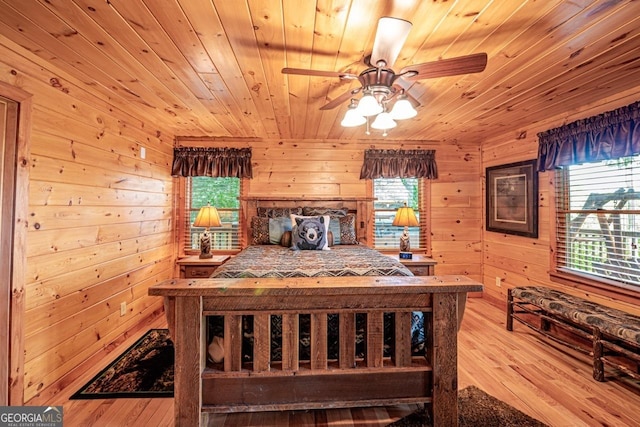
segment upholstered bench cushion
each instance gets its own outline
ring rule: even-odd
[[[561,316],[581,325],[598,327],[602,332],[631,343],[640,344],[640,317],[632,315],[623,311],[608,307],[571,295],[550,288],[530,286],[513,288],[511,292],[512,296],[521,300],[528,302],[545,310],[551,314]]]

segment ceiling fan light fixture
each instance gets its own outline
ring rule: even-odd
[[[346,72],[323,70],[292,68],[283,68],[281,73],[307,76],[328,77],[336,77],[342,79],[358,80],[360,87],[348,90],[322,106],[320,110],[330,110],[351,99],[349,107],[341,123],[345,127],[354,127],[366,123],[365,135],[371,135],[370,128],[383,130],[382,136],[388,136],[387,130],[396,126],[395,120],[409,119],[417,116],[416,108],[421,105],[419,101],[404,91],[409,79],[413,80],[435,78],[483,72],[487,64],[487,53],[479,53],[422,63],[407,65],[398,72],[394,71],[393,66],[405,43],[413,23],[403,19],[385,16],[379,19],[371,54],[364,56],[363,61],[367,68],[357,75]],[[359,101],[350,98],[359,93],[363,96]]]
[[[366,123],[367,119],[362,115],[358,114],[357,110],[358,104],[353,98],[342,121],[341,122],[341,126],[346,127],[354,127],[359,126]]]
[[[383,108],[376,99],[371,93],[365,93],[360,100],[356,109],[357,113],[362,116],[371,116],[379,114],[383,111]]]
[[[390,114],[391,113],[383,112],[376,116],[376,118],[371,125],[372,129],[385,130],[391,129],[397,126],[397,124],[393,119]]]
[[[409,100],[405,96],[401,95],[399,99],[395,103],[390,113],[391,117],[395,120],[403,120],[412,118],[416,116],[417,112]]]

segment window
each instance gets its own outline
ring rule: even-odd
[[[212,241],[211,250],[232,250],[240,248],[239,224],[240,210],[239,198],[241,187],[241,178],[185,177],[186,186],[185,197],[185,210],[187,214],[184,219],[185,241],[185,253],[197,253],[199,249],[199,238],[204,229],[192,226],[201,206],[206,206],[208,202],[217,209],[220,215],[222,227],[210,228]]]
[[[568,166],[556,172],[556,266],[558,271],[585,275],[589,278],[627,288],[640,290],[640,156],[635,156],[588,164]]]
[[[425,193],[426,179],[414,178],[377,178],[373,180],[374,208],[374,237],[373,246],[380,250],[389,249],[398,250],[400,237],[405,227],[392,226],[396,211],[405,204],[414,209],[420,225],[416,227],[409,227],[411,250],[427,248],[426,208],[424,200],[429,199]]]

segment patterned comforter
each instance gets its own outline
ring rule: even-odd
[[[233,258],[215,270],[211,278],[249,278],[272,277],[280,278],[299,277],[379,276],[412,276],[411,271],[394,259],[366,246],[352,245],[337,245],[328,250],[306,250],[298,251],[275,245],[254,245],[246,248]],[[309,315],[300,314],[299,318],[300,324],[300,360],[310,360],[310,320]],[[424,317],[422,312],[414,312],[412,318],[412,345],[415,352],[422,352],[424,345]],[[336,359],[338,350],[338,316],[332,313],[328,318],[328,354],[330,359]],[[281,360],[281,316],[271,315],[272,352],[272,360]],[[244,329],[243,358],[247,361],[252,360],[253,318],[250,316],[244,319]],[[356,317],[356,351],[358,357],[363,356],[365,349],[364,335],[366,327],[366,316],[359,313]],[[385,314],[384,327],[385,355],[390,355],[390,347],[393,342],[393,315]],[[209,339],[223,336],[223,321],[221,316],[209,316]]]
[[[270,277],[286,278],[291,277],[321,277],[358,276],[412,276],[411,272],[403,265],[396,260],[366,246],[352,245],[343,245],[335,246],[326,251],[320,250],[304,250],[298,251],[275,245],[254,245],[246,248],[235,257],[216,269],[211,277],[218,278],[247,278]]]

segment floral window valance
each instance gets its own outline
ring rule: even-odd
[[[564,126],[552,129],[538,134],[539,140],[538,161],[537,167],[540,172],[568,165],[600,161],[640,154],[640,101],[596,116],[570,123]]]
[[[365,150],[364,156],[364,160],[361,171],[360,179],[390,178],[423,178],[434,179],[438,177],[435,156],[435,150],[395,150],[391,149],[381,150]]]
[[[189,147],[174,148],[174,155],[172,167],[172,176],[198,176],[252,178],[251,152],[251,148],[211,148]]]

